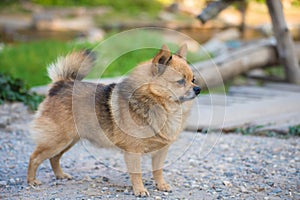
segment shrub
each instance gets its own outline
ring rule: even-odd
[[[22,102],[30,107],[31,109],[36,110],[39,104],[43,99],[44,97],[32,92],[30,92],[28,88],[24,82],[20,79],[14,78],[9,75],[1,73],[0,74],[0,104],[2,104],[6,101],[12,102],[17,101]]]

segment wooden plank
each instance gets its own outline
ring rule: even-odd
[[[273,89],[280,91],[285,91],[296,92],[300,92],[300,87],[299,85],[295,85],[284,83],[267,83],[263,85],[265,86],[263,87]]]
[[[230,87],[229,92],[230,95],[237,94],[245,94],[245,95],[249,94],[249,96],[253,95],[254,96],[269,97],[287,95],[292,95],[297,92],[286,90],[279,90],[275,88],[258,87],[248,86],[232,86],[234,87]]]
[[[203,105],[212,105],[212,101],[214,102],[214,106],[221,105],[221,106],[225,104],[228,106],[232,105],[236,103],[243,103],[247,102],[252,101],[255,99],[244,96],[240,95],[242,96],[234,95],[236,96],[230,96],[230,98],[226,98],[229,97],[224,95],[218,94],[211,94],[209,95],[204,95],[200,98],[197,101],[198,104]]]
[[[187,130],[198,130],[204,128],[227,129],[231,129],[249,124],[256,124],[281,123],[288,120],[294,116],[300,117],[300,93],[292,91],[281,91],[276,89],[268,88],[250,87],[244,86],[242,87],[233,87],[233,91],[237,92],[226,97],[218,96],[200,95],[199,99],[196,102],[187,121]],[[203,102],[208,102],[209,98],[212,103],[210,104],[200,104]],[[260,96],[262,97],[258,99],[253,99],[252,96]],[[217,98],[217,101],[212,100],[214,96]],[[245,94],[244,99],[239,97]],[[227,104],[223,99],[231,103]],[[292,115],[287,115],[291,113],[295,113]],[[239,95],[237,99],[235,95]],[[236,100],[240,98],[241,101]],[[219,102],[216,104],[213,102]]]

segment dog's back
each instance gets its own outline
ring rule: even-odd
[[[111,127],[110,112],[103,112],[99,116],[97,112],[106,110],[110,107],[109,102],[110,95],[115,84],[106,85],[84,82],[80,82],[87,74],[93,66],[95,56],[87,51],[83,51],[79,52],[74,52],[64,57],[58,58],[56,62],[52,64],[48,67],[48,74],[52,81],[53,82],[46,98],[40,105],[35,120],[33,121],[31,131],[33,140],[38,144],[48,145],[50,143],[73,139],[72,143],[76,143],[81,138],[87,139],[91,142],[98,145],[103,143],[105,147],[111,146],[106,138],[107,137],[99,137],[99,134],[104,134],[102,129],[109,126]],[[105,118],[105,123],[100,123],[104,120]]]

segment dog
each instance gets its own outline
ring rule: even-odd
[[[171,191],[170,185],[166,183],[162,174],[164,161],[169,147],[177,138],[183,127],[192,105],[192,101],[200,92],[200,87],[195,84],[193,73],[186,60],[187,46],[183,44],[173,56],[167,46],[163,45],[156,55],[149,61],[139,64],[122,82],[107,85],[81,81],[92,68],[95,62],[95,57],[91,51],[72,52],[65,57],[61,57],[48,67],[48,74],[53,82],[44,101],[40,104],[31,128],[32,137],[36,144],[36,148],[30,157],[27,176],[27,182],[33,186],[41,184],[36,178],[36,172],[38,167],[44,160],[49,159],[56,178],[61,179],[71,179],[71,176],[63,172],[60,166],[60,157],[81,139],[88,140],[97,147],[118,149],[124,152],[124,158],[133,188],[134,196],[150,196],[143,184],[140,160],[142,155],[147,154],[151,155],[152,161],[152,173],[158,190],[165,191]]]

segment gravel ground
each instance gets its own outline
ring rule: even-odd
[[[226,134],[214,133],[205,135],[189,132],[183,132],[176,143],[171,147],[165,169],[165,176],[173,189],[173,193],[160,192],[155,189],[149,168],[149,158],[145,157],[143,168],[145,169],[144,182],[150,193],[149,199],[270,199],[300,199],[300,138],[293,138],[285,139],[245,136],[237,134]],[[29,138],[28,123],[34,115],[27,111],[26,107],[19,103],[0,105],[0,199],[127,199],[138,199],[132,195],[129,178],[126,172],[123,159],[121,153],[102,149],[95,149],[84,143],[79,143],[62,157],[62,166],[65,171],[73,176],[73,180],[56,180],[51,170],[49,161],[45,161],[39,168],[37,177],[44,184],[35,188],[29,187],[26,183],[26,171],[30,154],[35,146]]]

